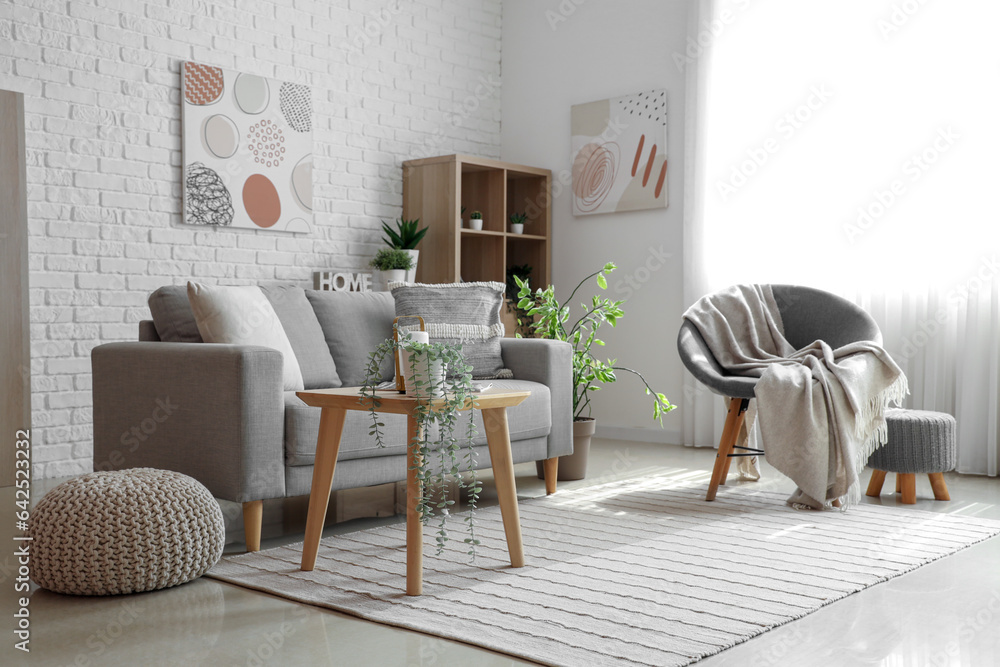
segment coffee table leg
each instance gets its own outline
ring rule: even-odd
[[[523,549],[512,457],[510,445],[506,407],[482,409],[488,445],[499,501],[508,548],[512,567],[524,567]]]
[[[312,571],[314,568],[326,515],[339,449],[341,436],[346,415],[346,410],[338,408],[322,408],[307,518],[301,565],[302,571]]]
[[[412,596],[422,595],[422,521],[416,510],[421,493],[421,485],[417,469],[420,463],[420,453],[413,444],[421,438],[420,427],[415,417],[411,413],[408,417],[407,478],[407,488],[406,492],[407,502],[406,529],[407,554],[406,561],[406,594]]]

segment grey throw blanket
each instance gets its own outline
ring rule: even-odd
[[[796,482],[799,488],[788,502],[820,509],[829,501],[840,499],[846,507],[860,501],[859,476],[872,452],[887,440],[884,410],[891,401],[898,405],[908,392],[905,375],[885,351],[874,342],[855,342],[833,350],[824,341],[816,341],[801,350],[794,350],[785,338],[780,314],[769,285],[739,285],[701,299],[683,315],[698,328],[718,362],[729,373],[760,378],[755,389],[756,417],[760,426],[762,445],[769,463]],[[753,409],[747,414],[753,420]]]

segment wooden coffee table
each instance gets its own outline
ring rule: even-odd
[[[301,570],[310,571],[314,569],[328,505],[344,422],[348,410],[369,411],[370,399],[361,396],[358,387],[297,392],[297,396],[308,405],[322,409],[304,541]],[[531,394],[528,390],[478,394],[469,400],[463,409],[481,409],[512,568],[524,566],[524,558],[506,408],[520,404]],[[422,489],[415,468],[419,463],[419,453],[411,444],[420,437],[419,425],[413,411],[422,402],[435,402],[403,395],[395,391],[379,391],[376,395],[380,403],[378,412],[408,415],[407,492],[407,571],[406,594],[419,596],[422,592],[422,522],[415,508]]]

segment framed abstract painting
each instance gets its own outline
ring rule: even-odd
[[[577,216],[666,207],[668,202],[666,182],[667,170],[667,111],[665,90],[652,90],[644,92],[573,106],[571,114],[573,214]]]
[[[312,187],[312,91],[306,86],[192,62],[183,62],[182,67],[182,126],[184,223],[191,224],[305,233],[311,231],[313,214]]]

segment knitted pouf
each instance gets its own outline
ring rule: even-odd
[[[950,500],[942,473],[954,470],[957,459],[956,419],[949,414],[929,411],[893,409],[886,411],[888,438],[886,444],[874,452],[867,463],[874,471],[867,495],[878,497],[886,472],[897,473],[897,490],[903,494],[903,502],[909,504],[916,502],[914,474],[927,472],[936,498],[940,500]]]
[[[948,414],[937,412],[899,409],[886,410],[888,437],[886,444],[874,452],[868,461],[868,466],[874,469],[897,473],[939,473],[953,470],[956,464],[956,419]]]
[[[30,515],[27,532],[33,539],[29,544],[31,559],[31,579],[41,587],[55,592],[82,595],[112,595],[155,590],[181,584],[201,576],[220,559],[224,546],[225,532],[222,510],[209,491],[196,480],[176,472],[145,468],[90,473],[61,484],[45,495]]]

